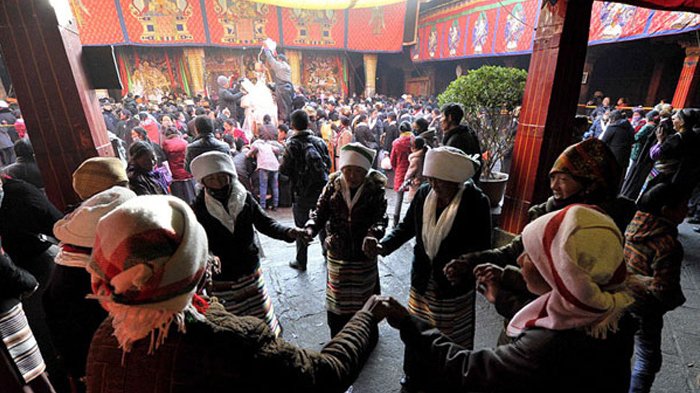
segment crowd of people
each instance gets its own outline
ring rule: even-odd
[[[379,339],[377,324],[383,319],[400,331],[405,347],[402,384],[405,391],[565,391],[648,392],[661,365],[662,315],[685,302],[679,281],[683,253],[676,226],[685,219],[698,177],[699,110],[662,107],[647,113],[595,108],[593,124],[582,141],[567,147],[550,170],[551,198],[530,208],[530,224],[507,245],[493,249],[490,202],[479,186],[482,153],[477,134],[463,123],[464,112],[459,104],[438,105],[434,99],[413,97],[334,100],[295,94],[288,113],[255,115],[255,100],[246,104],[247,113],[227,104],[246,97],[230,90],[216,104],[206,98],[167,97],[159,104],[145,104],[129,94],[120,102],[104,99],[101,107],[116,157],[87,158],[73,173],[72,186],[80,201],[63,215],[47,200],[26,131],[19,135],[16,122],[0,119],[0,143],[6,134],[12,151],[2,145],[3,174],[0,190],[0,236],[4,253],[0,255],[0,335],[4,341],[2,385],[48,392],[67,385],[71,392],[266,391],[344,392],[352,383]],[[319,236],[326,265],[325,307],[331,339],[321,351],[303,350],[283,340],[284,331],[267,292],[257,232],[297,246],[290,267],[306,272],[309,242]],[[408,307],[382,292],[377,257],[390,254],[414,238]],[[506,320],[497,347],[474,350],[476,292],[481,292]],[[291,205],[295,226],[281,225],[265,211]],[[388,213],[387,188],[395,190],[397,210]],[[37,342],[31,332],[44,329],[51,340]],[[67,372],[46,374],[46,365],[60,364]],[[11,108],[0,101],[0,116]],[[222,92],[234,88],[221,79]],[[408,208],[401,216],[405,192]]]

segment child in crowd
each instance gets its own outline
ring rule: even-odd
[[[418,188],[426,181],[422,174],[425,155],[429,147],[423,137],[418,136],[413,140],[411,148],[411,154],[409,154],[409,166],[403,183],[401,187],[401,191],[409,191],[407,200],[410,204]]]
[[[635,338],[635,352],[636,358],[632,374],[630,392],[649,392],[656,374],[660,369],[662,361],[661,344],[661,333],[663,326],[663,314],[683,304],[685,300],[680,284],[680,271],[684,253],[681,243],[677,240],[678,234],[677,225],[682,223],[687,212],[688,195],[673,185],[662,183],[651,188],[640,198],[638,211],[626,231],[624,254],[628,270],[633,276],[631,288],[636,301],[630,310],[639,323]]]

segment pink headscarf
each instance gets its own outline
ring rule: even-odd
[[[534,221],[525,228],[522,235],[525,251],[552,290],[542,295],[518,312],[507,327],[508,336],[515,337],[527,328],[540,327],[555,330],[565,330],[584,327],[592,337],[605,338],[607,331],[617,331],[617,322],[622,313],[633,301],[626,287],[626,268],[623,255],[623,245],[624,239],[611,218],[588,205],[572,205],[561,210],[547,214]]]

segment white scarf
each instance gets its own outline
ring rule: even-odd
[[[340,179],[341,191],[342,195],[348,208],[348,220],[350,220],[352,213],[352,209],[354,205],[359,199],[364,188],[365,182],[359,187],[355,193],[354,197],[351,198],[350,193],[350,189],[345,180],[343,176],[340,176],[339,181]]]
[[[228,212],[224,207],[222,203],[204,190],[205,196],[205,205],[208,212],[233,234],[235,229],[235,224],[237,216],[242,210],[245,204],[245,200],[247,195],[247,191],[239,181],[234,178],[231,185],[232,187],[231,193],[228,199]]]
[[[459,207],[464,190],[462,185],[457,193],[453,198],[449,205],[445,208],[439,218],[440,219],[436,219],[437,202],[438,198],[434,190],[431,190],[425,200],[423,207],[422,238],[425,251],[431,262],[437,254],[442,242],[450,232]]]

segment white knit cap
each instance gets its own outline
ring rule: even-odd
[[[345,144],[341,149],[339,164],[339,168],[341,169],[347,166],[355,166],[360,167],[366,170],[370,169],[374,160],[377,151],[368,148],[357,142]]]
[[[458,183],[463,183],[472,177],[476,171],[475,161],[467,155],[462,150],[449,146],[443,146],[427,150],[423,171],[423,176],[430,177],[446,181]]]
[[[94,195],[85,201],[72,213],[56,222],[53,228],[54,234],[61,242],[81,247],[92,248],[94,243],[97,224],[101,218],[125,202],[136,197],[136,193],[125,187],[115,186]]]
[[[190,164],[191,171],[196,181],[201,183],[201,180],[205,177],[209,175],[221,172],[227,173],[236,178],[237,174],[234,164],[230,155],[217,151],[210,151],[197,156]]]

